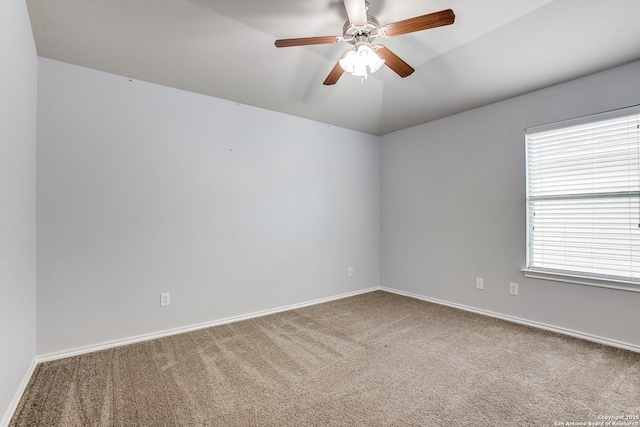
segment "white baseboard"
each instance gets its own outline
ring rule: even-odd
[[[243,315],[234,316],[198,324],[161,331],[102,343],[43,355],[36,356],[36,363],[41,363],[76,356],[93,352],[146,341],[169,336],[211,327],[250,319],[327,302],[346,298],[357,295],[371,292],[380,289],[379,287],[374,287],[356,291],[285,306],[272,309],[255,312]]]
[[[9,424],[13,416],[26,389],[38,363],[36,359],[34,358],[31,363],[14,396],[4,416],[0,422],[0,427],[7,427]]]
[[[537,328],[562,334],[640,353],[640,346],[565,328],[533,321],[473,307],[428,297],[413,293],[382,286],[377,286],[369,288],[333,296],[242,315],[229,317],[208,322],[126,338],[49,354],[36,356],[33,370],[37,363],[46,362],[131,344],[216,326],[264,316],[281,312],[341,299],[378,290],[385,291],[463,310]]]
[[[565,328],[555,326],[494,312],[490,311],[428,297],[421,295],[381,286],[381,290],[421,300],[455,308],[515,323],[549,331],[582,339],[593,342],[640,353],[640,346],[590,334]]]

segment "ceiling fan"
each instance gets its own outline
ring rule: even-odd
[[[327,85],[334,85],[345,71],[365,79],[369,73],[373,73],[385,65],[403,78],[412,74],[415,70],[397,55],[383,45],[375,45],[371,43],[378,37],[391,37],[438,27],[453,24],[455,20],[454,12],[450,9],[415,17],[381,26],[376,18],[367,14],[370,3],[366,0],[343,0],[348,17],[348,21],[344,24],[342,36],[327,36],[281,39],[275,41],[275,47],[286,47],[323,44],[331,44],[345,41],[355,46],[343,54],[322,84]]]

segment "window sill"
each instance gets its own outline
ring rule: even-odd
[[[634,292],[640,292],[640,283],[632,281],[621,280],[583,276],[576,274],[562,273],[531,269],[522,269],[523,275],[528,278],[540,279],[568,283],[591,286],[627,291]]]

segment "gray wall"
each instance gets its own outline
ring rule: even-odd
[[[380,141],[377,137],[324,124],[40,58],[39,62],[37,239],[38,245],[38,354],[42,355],[334,296],[379,285],[379,187]],[[159,293],[171,292],[172,306],[160,308]],[[354,267],[354,277],[347,277],[348,267]]]
[[[382,232],[381,281],[383,286],[452,303],[640,346],[640,293],[636,293],[524,278],[520,271],[525,265],[525,161],[523,131],[527,127],[615,109],[640,103],[640,62],[430,123],[382,136],[381,167]],[[519,296],[509,296],[509,281],[520,284]],[[475,290],[475,277],[484,277],[484,291]]]
[[[35,174],[37,57],[25,1],[11,0],[0,2],[0,109],[0,321],[0,340],[2,347],[0,354],[0,420],[4,417],[36,354],[36,315],[35,238],[36,222],[35,218],[36,178]]]
[[[381,284],[398,290],[640,346],[637,305],[640,294],[524,278],[520,271],[525,262],[524,128],[639,103],[640,90],[635,82],[639,63],[381,137],[382,153],[377,137],[40,58],[38,191],[38,354],[47,354],[332,296]],[[159,292],[172,292],[172,306],[159,308]],[[519,297],[508,296],[509,281],[521,284]],[[485,278],[485,291],[475,290],[475,277]],[[345,273],[351,265],[357,274],[351,279]],[[382,212],[382,242],[378,227]]]

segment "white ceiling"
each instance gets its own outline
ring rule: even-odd
[[[342,53],[352,46],[345,43],[303,47],[275,48],[275,39],[341,34],[346,15],[342,0],[27,0],[37,48],[40,56],[177,88],[200,93],[378,135],[426,122],[640,59],[640,0],[371,0],[371,14],[384,24],[449,8],[454,10],[457,19],[453,25],[375,41],[388,47],[417,70],[404,80],[385,66],[361,85],[360,79],[345,73],[335,86],[322,86],[323,81]]]

